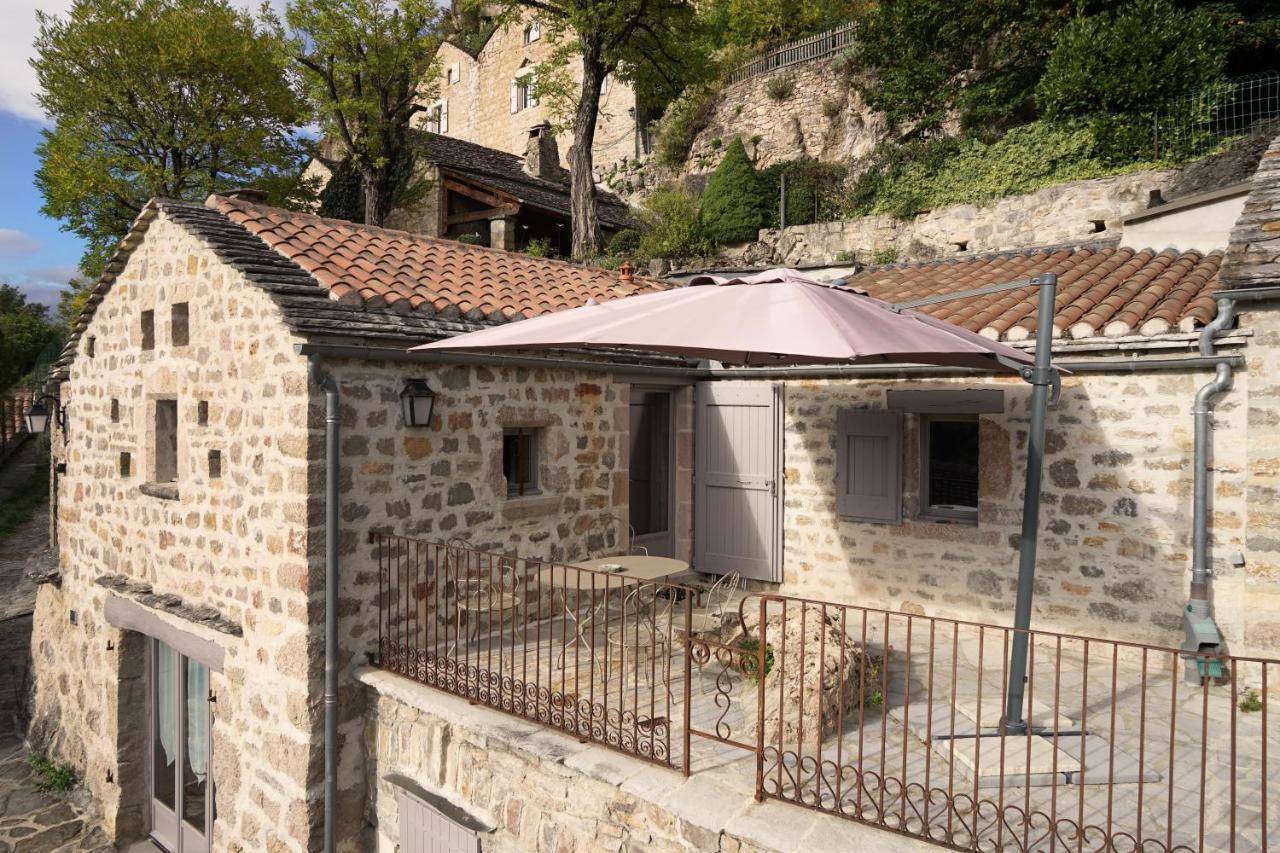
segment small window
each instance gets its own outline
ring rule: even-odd
[[[538,449],[540,429],[514,428],[503,431],[503,472],[506,479],[508,497],[538,494]]]
[[[155,407],[154,440],[154,474],[153,481],[157,483],[169,483],[176,482],[178,478],[178,407],[176,399],[156,400]]]
[[[978,510],[979,462],[979,427],[977,416],[923,416],[920,421],[921,449],[921,472],[920,517],[943,520],[976,521]]]
[[[208,451],[208,475],[210,479],[220,479],[222,475],[222,470],[221,451],[216,449]]]
[[[119,399],[113,398],[110,403],[110,420],[114,423],[118,423],[120,419],[120,410]]]
[[[89,358],[94,358],[96,354],[96,338],[90,335],[87,339],[86,351]]]
[[[447,68],[446,75],[446,81],[449,86],[457,83],[460,81],[460,67],[456,62]]]
[[[131,474],[131,454],[128,452],[121,452],[119,455],[119,475],[122,477],[129,477]]]
[[[197,423],[201,426],[205,426],[208,424],[209,414],[209,406],[208,401],[200,400],[197,405]]]
[[[189,303],[174,303],[171,308],[171,342],[173,346],[187,346],[189,342]]]
[[[426,129],[430,132],[440,134],[445,134],[448,130],[448,119],[447,102],[441,101],[427,109]]]
[[[528,25],[524,30],[523,38],[524,44],[528,45],[539,40],[541,36],[540,27],[536,21]]]
[[[154,310],[146,310],[141,312],[141,348],[144,350],[153,350],[155,346],[155,335]]]
[[[535,76],[531,73],[527,73],[522,76],[516,78],[512,81],[511,94],[511,112],[516,113],[528,108],[537,107],[539,102],[536,93],[536,83]]]

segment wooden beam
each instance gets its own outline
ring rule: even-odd
[[[444,177],[443,184],[445,189],[474,199],[488,204],[492,207],[499,207],[505,204],[519,204],[521,200],[506,193],[472,184],[453,177]]]
[[[445,222],[446,230],[447,226],[477,221],[504,218],[518,214],[520,210],[520,204],[505,204],[500,206],[477,211],[453,214],[446,216]]]

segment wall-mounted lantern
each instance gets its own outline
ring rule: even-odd
[[[405,426],[430,426],[435,396],[424,379],[408,379],[400,395],[403,412]]]
[[[31,407],[23,414],[27,431],[36,435],[43,434],[48,427],[50,416],[50,410],[45,407],[44,401],[48,400],[52,406],[52,416],[64,435],[64,441],[66,434],[66,412],[64,407],[60,406],[57,399],[48,395],[43,395],[33,400]]]

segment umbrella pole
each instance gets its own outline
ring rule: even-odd
[[[1046,418],[1050,389],[1055,382],[1055,371],[1051,364],[1051,350],[1057,279],[1056,273],[1045,273],[1031,280],[1040,287],[1034,367],[1023,368],[1022,375],[1033,387],[1023,514],[1019,554],[1019,566],[1006,707],[1003,726],[1005,734],[1023,734],[1028,729],[1023,710],[1031,612],[1034,587]]]

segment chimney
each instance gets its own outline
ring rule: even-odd
[[[619,274],[620,282],[627,284],[633,284],[635,279],[634,276],[634,265],[628,260],[623,262],[619,269]]]
[[[526,148],[524,171],[531,176],[556,183],[565,183],[565,174],[560,164],[558,146],[549,123],[544,122],[530,128]]]
[[[250,203],[261,204],[266,202],[267,198],[267,193],[263,190],[251,187],[240,187],[229,191],[225,194],[228,198],[245,201]]]

